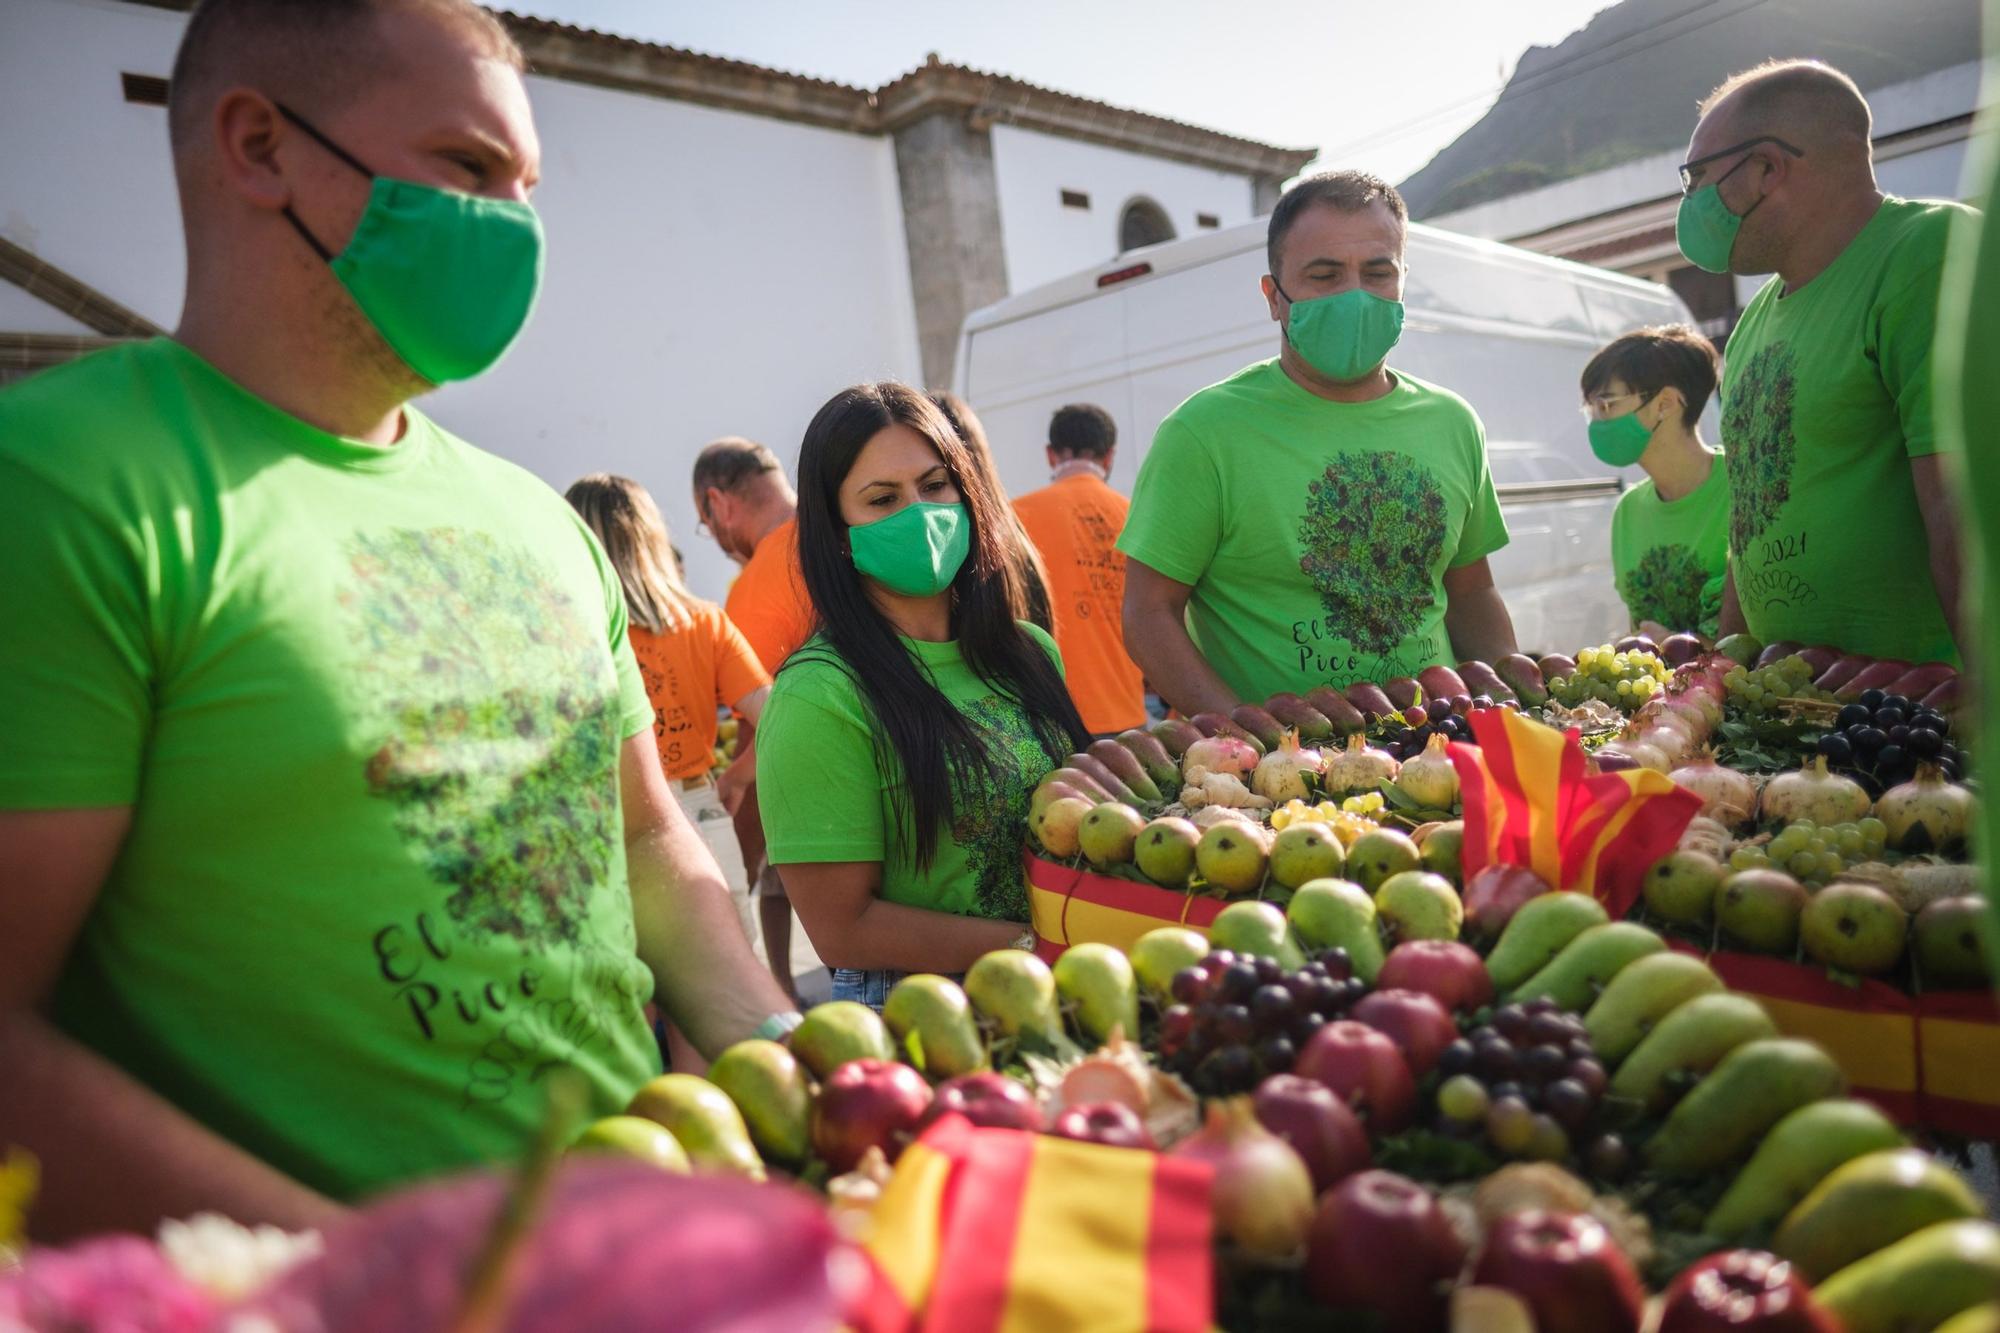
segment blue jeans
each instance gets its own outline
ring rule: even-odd
[[[836,968],[832,970],[831,999],[856,1001],[880,1012],[884,1006],[889,994],[901,980],[912,973],[893,969],[867,970]],[[964,974],[944,974],[951,981],[962,984]]]

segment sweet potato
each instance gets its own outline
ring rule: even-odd
[[[1179,759],[1193,743],[1203,738],[1204,733],[1187,720],[1179,718],[1169,718],[1151,724],[1148,730],[1164,747],[1175,760]]]
[[[1844,657],[1818,675],[1814,682],[1816,688],[1828,691],[1837,691],[1876,660],[1865,655],[1856,654]]]
[[[1347,687],[1344,695],[1352,705],[1365,716],[1372,715],[1379,719],[1400,711],[1381,687],[1371,683],[1358,682]]]
[[[1914,701],[1920,700],[1957,675],[1955,668],[1941,662],[1928,662],[1912,668],[1888,686],[1883,686],[1885,694],[1902,696]]]
[[[1555,653],[1542,656],[1537,663],[1538,669],[1546,683],[1575,674],[1578,665],[1573,658],[1565,654]]]
[[[1265,710],[1282,725],[1295,729],[1303,740],[1316,742],[1333,739],[1336,730],[1333,721],[1305,698],[1293,693],[1281,693],[1266,700]]]
[[[1921,700],[1921,706],[1932,709],[1948,717],[1955,713],[1960,703],[1960,685],[1961,677],[1955,675],[1939,685]]]
[[[1911,664],[1905,661],[1889,659],[1883,659],[1872,663],[1834,692],[1837,699],[1845,701],[1857,698],[1866,691],[1872,689],[1884,689],[1910,670]]]
[[[1365,720],[1358,709],[1340,692],[1328,686],[1320,686],[1308,691],[1306,698],[1308,703],[1327,717],[1332,723],[1338,735],[1343,736],[1364,730]]]
[[[1802,649],[1796,654],[1806,662],[1816,677],[1843,658],[1844,654],[1838,649],[1823,644]]]
[[[1496,703],[1516,698],[1517,694],[1493,667],[1481,661],[1470,660],[1460,664],[1457,674],[1461,677],[1468,695],[1489,697]]]
[[[1547,704],[1548,694],[1544,672],[1534,660],[1521,653],[1514,653],[1501,658],[1494,666],[1496,673],[1522,703],[1532,706]]]
[[[1412,677],[1399,677],[1383,683],[1382,690],[1397,710],[1409,709],[1416,701],[1421,691],[1421,685]]]
[[[1459,696],[1468,696],[1479,691],[1473,690],[1459,672],[1442,665],[1433,665],[1420,672],[1417,679],[1426,700],[1442,699],[1447,701]]]
[[[1231,717],[1240,726],[1257,738],[1267,750],[1276,748],[1280,744],[1285,728],[1266,709],[1250,704],[1240,704],[1232,711]]]
[[[1194,715],[1191,721],[1205,736],[1230,735],[1249,743],[1262,755],[1268,748],[1259,739],[1229,717],[1219,713],[1206,712]]]
[[[1755,668],[1764,668],[1784,659],[1799,653],[1804,646],[1794,641],[1781,641],[1766,645],[1755,661]]]
[[[1097,786],[1109,794],[1109,799],[1138,808],[1141,804],[1139,797],[1100,758],[1088,753],[1075,753],[1068,758],[1068,766],[1089,776]]]
[[[1136,758],[1147,775],[1163,793],[1177,789],[1181,783],[1181,768],[1158,739],[1146,731],[1134,729],[1119,733],[1115,740]]]

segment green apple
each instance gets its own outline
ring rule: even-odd
[[[1683,848],[1671,853],[1653,866],[1645,877],[1643,891],[1646,906],[1658,916],[1675,924],[1700,925],[1708,921],[1725,871],[1721,862],[1703,852]]]
[[[1985,939],[1986,907],[1982,898],[1971,895],[1938,899],[1922,907],[1912,923],[1912,945],[1920,975],[1927,988],[1977,988],[1991,985],[1992,975]]]
[[[1270,854],[1270,872],[1273,879],[1284,887],[1294,889],[1313,879],[1341,876],[1346,860],[1345,849],[1329,825],[1316,822],[1293,823],[1278,833],[1272,843]]]
[[[1781,955],[1791,953],[1797,942],[1801,916],[1808,900],[1806,892],[1796,879],[1778,870],[1755,869],[1737,872],[1726,877],[1719,886],[1714,905],[1715,916],[1724,933],[1752,949]]]
[[[1267,859],[1265,832],[1257,826],[1233,820],[1219,823],[1208,829],[1199,842],[1196,855],[1197,867],[1205,880],[1229,893],[1250,893],[1259,888],[1265,878]]]
[[[1346,876],[1372,893],[1395,874],[1419,869],[1423,863],[1420,851],[1408,835],[1389,829],[1379,829],[1362,835],[1348,850]]]
[[[1190,820],[1177,817],[1162,817],[1147,824],[1137,840],[1134,857],[1140,872],[1155,883],[1172,889],[1185,889],[1195,869],[1196,850],[1202,833]]]
[[[1800,917],[1800,935],[1807,954],[1822,963],[1854,973],[1870,975],[1891,969],[1901,959],[1909,922],[1904,910],[1889,895],[1872,885],[1855,882],[1836,882],[1820,890],[1806,904]]]

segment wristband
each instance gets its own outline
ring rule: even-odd
[[[771,1014],[756,1028],[753,1035],[760,1040],[781,1041],[800,1025],[803,1020],[802,1015],[796,1011],[786,1011]]]
[[[1037,937],[1034,931],[1031,929],[1024,932],[1009,944],[1010,949],[1033,952],[1036,946]]]

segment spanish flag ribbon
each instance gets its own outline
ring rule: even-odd
[[[1525,865],[1553,887],[1594,894],[1616,916],[1628,911],[1639,895],[1647,869],[1672,849],[1702,803],[1657,771],[1635,770],[1592,775],[1576,730],[1561,732],[1509,710],[1492,709],[1473,712],[1469,721],[1479,745],[1453,744],[1450,753],[1460,778],[1465,826],[1463,872],[1469,877],[1492,863]]]
[[[864,1248],[875,1268],[875,1284],[854,1325],[863,1333],[1034,1333],[1059,1327],[1135,1333],[1203,1333],[1212,1328],[1211,1171],[1204,1163],[1011,1130],[976,1128],[955,1114],[943,1118],[902,1154],[878,1204]]]

